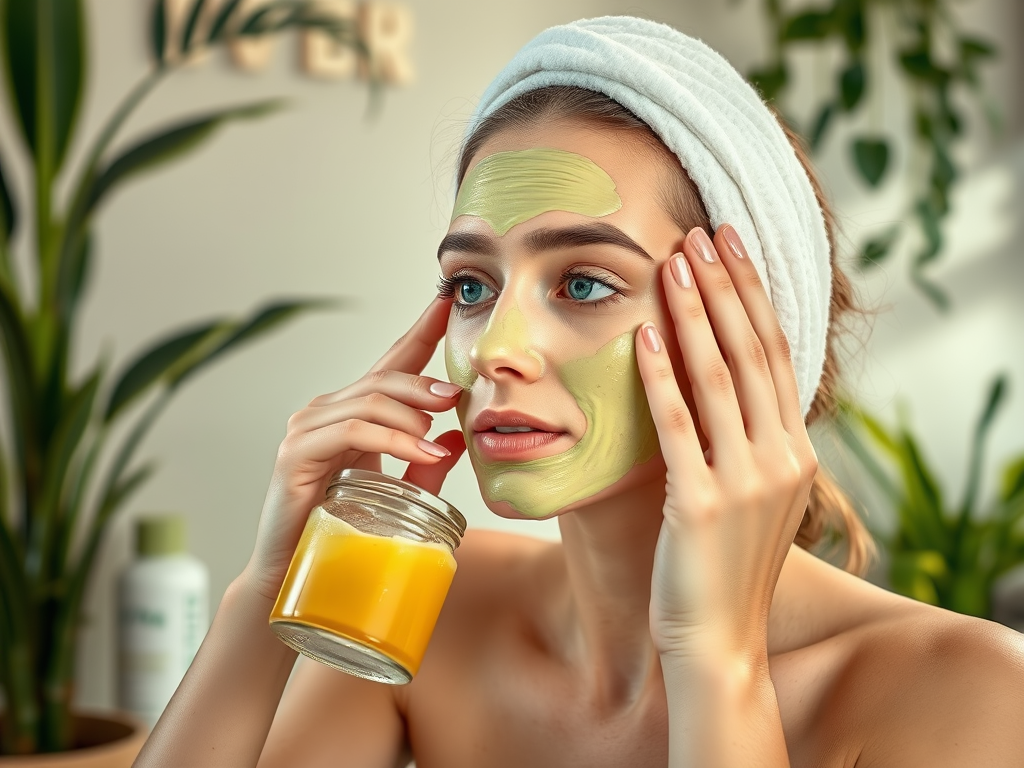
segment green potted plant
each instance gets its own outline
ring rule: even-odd
[[[994,581],[1024,560],[1024,454],[1012,459],[1002,468],[1000,485],[986,509],[978,508],[985,440],[1006,392],[1006,379],[1000,375],[992,384],[981,414],[975,426],[969,454],[966,485],[959,503],[952,507],[909,428],[906,413],[901,409],[898,426],[890,429],[860,407],[846,402],[835,423],[840,436],[895,512],[896,526],[891,534],[874,533],[889,553],[889,582],[895,591],[925,602],[970,615],[991,619],[991,598]]]
[[[100,741],[103,735],[75,735],[87,721],[74,718],[75,646],[84,595],[97,554],[113,516],[153,472],[153,466],[132,461],[142,440],[177,389],[205,366],[301,312],[330,303],[322,300],[275,300],[245,318],[218,318],[169,333],[112,374],[106,358],[98,359],[82,377],[69,374],[81,301],[93,263],[91,224],[111,192],[133,176],[184,156],[228,122],[265,116],[281,106],[277,100],[234,106],[185,120],[132,141],[119,141],[120,130],[139,103],[197,48],[218,46],[234,38],[274,34],[287,29],[317,27],[370,62],[366,48],[354,24],[320,13],[313,2],[275,0],[250,11],[238,0],[225,0],[217,6],[196,0],[187,9],[180,38],[168,40],[165,2],[155,2],[152,17],[152,66],[92,138],[76,173],[68,177],[65,160],[75,133],[85,74],[86,46],[83,0],[1,0],[2,64],[7,80],[8,106],[20,131],[20,145],[0,147],[0,326],[8,439],[0,448],[0,690],[3,702],[0,732],[0,755],[66,751],[76,747],[76,740]],[[32,204],[14,197],[3,168],[16,152],[32,173]],[[32,275],[20,275],[12,255],[12,236],[24,228],[33,253],[28,262]],[[118,765],[111,753],[92,753],[98,765]],[[62,202],[56,193],[56,181],[69,192]],[[125,729],[107,725],[108,736]]]

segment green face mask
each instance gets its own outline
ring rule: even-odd
[[[524,462],[484,463],[469,449],[482,492],[489,502],[506,502],[526,517],[541,518],[590,497],[621,479],[630,469],[655,457],[660,447],[636,361],[633,330],[612,339],[592,356],[572,360],[554,371],[587,419],[587,431],[574,446],[555,456]],[[619,210],[622,204],[611,177],[590,159],[571,152],[542,148],[495,153],[481,160],[465,178],[459,192],[452,218],[467,214],[483,218],[500,238],[516,225],[548,211],[566,211],[599,218]],[[544,363],[530,347],[526,318],[516,306],[499,317],[492,316],[475,345],[477,354],[485,358],[502,348],[520,349]],[[466,354],[452,348],[449,336],[446,340],[446,366],[449,379],[469,391],[478,377]],[[470,429],[465,429],[468,444],[472,446]],[[465,423],[465,411],[459,406],[460,419]]]
[[[461,215],[473,215],[484,219],[499,237],[514,226],[542,213],[557,210],[597,217],[606,216],[620,209],[622,205],[613,181],[606,172],[586,157],[562,150],[540,148],[495,153],[484,158],[467,174],[460,188],[451,220]]]
[[[487,463],[480,460],[471,448],[470,455],[484,498],[491,502],[506,502],[526,517],[541,518],[591,496],[620,480],[630,469],[653,458],[659,449],[659,442],[635,358],[634,333],[630,331],[611,340],[594,355],[570,361],[557,369],[557,375],[586,418],[587,430],[575,445],[560,454],[532,461]],[[447,346],[446,365],[450,380],[469,390],[477,377],[466,356]],[[481,342],[523,344],[527,339],[487,336],[490,331],[520,330],[526,324],[503,319],[499,324],[489,324]],[[471,445],[472,432],[466,427],[467,444]],[[520,313],[515,307],[506,314]],[[460,406],[460,416],[465,423],[464,413]]]

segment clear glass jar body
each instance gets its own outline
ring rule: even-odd
[[[367,679],[396,684],[408,683],[418,670],[457,566],[453,556],[467,523],[459,512],[442,500],[413,485],[378,473],[351,469],[342,471],[333,479],[324,502],[312,510],[294,554],[269,620],[272,629],[288,646],[324,664]]]

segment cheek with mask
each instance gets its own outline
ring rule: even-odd
[[[545,375],[555,375],[561,386],[571,395],[586,421],[586,431],[573,446],[556,455],[524,462],[485,462],[474,449],[471,430],[466,423],[464,405],[459,406],[470,455],[484,499],[489,503],[505,502],[524,517],[543,518],[590,497],[619,481],[634,467],[652,459],[659,451],[657,434],[636,364],[633,331],[628,331],[610,340],[593,355],[577,358],[554,368]],[[446,366],[450,380],[470,391],[478,378],[466,353],[449,343],[446,347]],[[478,343],[524,344],[525,339],[512,339],[499,336],[525,324],[492,319]]]

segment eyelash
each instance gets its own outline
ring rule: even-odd
[[[613,291],[611,295],[592,301],[583,301],[571,300],[574,304],[591,306],[595,309],[620,300],[624,297],[619,289],[606,280],[575,268],[571,268],[564,271],[559,278],[559,286],[563,286],[575,277],[593,281]],[[438,295],[443,298],[451,298],[456,297],[458,288],[464,282],[473,281],[482,282],[468,272],[460,271],[449,277],[441,275],[438,282]],[[472,305],[462,304],[456,299],[453,306],[457,314],[461,316],[465,315],[468,310],[479,305]]]

